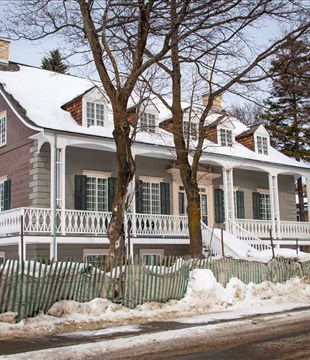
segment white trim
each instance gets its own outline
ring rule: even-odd
[[[28,122],[23,119],[11,104],[7,97],[6,96],[0,88],[0,93],[3,97],[6,102],[13,112],[21,121],[24,125],[33,130],[37,131],[41,131],[44,129],[41,127],[33,126],[28,123]]]
[[[270,194],[270,189],[262,188],[258,188],[257,187],[256,192],[258,192],[262,194]]]
[[[142,181],[148,183],[160,183],[164,181],[164,178],[158,177],[141,176],[137,177]]]
[[[87,176],[90,177],[104,178],[106,179],[112,176],[112,172],[105,172],[90,170],[82,170],[82,174]]]

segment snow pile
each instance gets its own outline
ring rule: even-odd
[[[0,339],[7,339],[13,336],[18,337],[41,335],[85,329],[101,328],[123,324],[172,319],[178,317],[190,316],[220,312],[225,313],[254,311],[258,313],[270,309],[274,312],[276,308],[284,307],[288,309],[309,304],[310,296],[310,285],[306,283],[304,279],[294,278],[283,284],[266,281],[260,284],[251,283],[247,285],[233,277],[225,287],[218,283],[210,270],[204,269],[196,269],[191,272],[187,292],[184,298],[180,301],[172,300],[164,304],[152,302],[137,306],[133,311],[119,304],[114,304],[105,299],[95,299],[88,303],[80,303],[62,300],[54,304],[47,315],[41,314],[31,319],[24,320],[17,324],[0,323]]]

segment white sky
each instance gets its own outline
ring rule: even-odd
[[[92,336],[117,332],[131,332],[138,336],[126,338],[102,341],[94,343],[39,351],[34,351],[30,353],[0,356],[0,359],[30,359],[34,360],[43,358],[53,360],[74,358],[74,355],[84,356],[88,354],[99,355],[116,350],[126,349],[136,346],[147,346],[155,341],[168,341],[185,338],[189,336],[211,336],[218,328],[222,333],[229,330],[229,324],[215,325],[209,325],[174,331],[166,331],[162,333],[139,335],[139,327],[138,322],[161,321],[174,319],[179,322],[188,323],[204,323],[221,319],[240,319],[245,315],[268,314],[309,305],[310,295],[310,286],[301,279],[295,278],[284,284],[274,284],[266,281],[257,285],[251,283],[246,285],[236,278],[231,279],[225,288],[217,282],[210,270],[195,270],[190,273],[190,279],[186,295],[181,301],[172,300],[165,304],[149,303],[138,306],[133,310],[114,304],[104,299],[95,299],[89,303],[79,304],[73,301],[61,301],[55,304],[50,310],[50,315],[39,315],[34,318],[23,321],[17,324],[10,324],[0,323],[0,339],[4,340],[14,337],[49,335],[61,332],[71,332],[71,336],[89,335],[89,331],[82,328],[89,329],[91,324],[97,324],[97,329]],[[72,333],[73,328],[83,331],[82,334]],[[126,326],[118,326],[126,323]]]

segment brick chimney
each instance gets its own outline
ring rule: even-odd
[[[10,40],[6,38],[0,37],[0,64],[9,64],[9,48]]]
[[[213,101],[212,110],[216,110],[221,111],[222,109],[222,100],[221,96],[217,96]],[[209,97],[209,94],[204,94],[203,96],[202,94],[203,105],[207,105]]]

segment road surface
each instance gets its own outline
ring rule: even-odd
[[[247,318],[203,322],[203,316],[164,322],[154,322],[132,326],[115,328],[111,331],[94,331],[31,339],[19,339],[0,342],[0,359],[60,359],[86,359],[90,360],[101,358],[105,360],[159,360],[163,359],[194,360],[202,359],[215,360],[249,360],[267,360],[310,359],[310,309],[275,314],[251,316]]]

